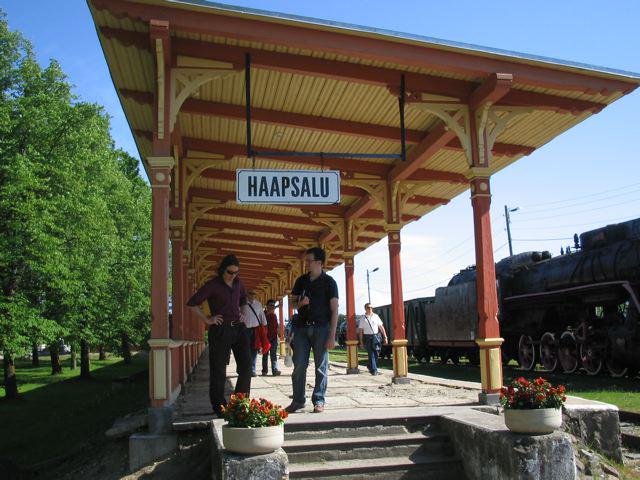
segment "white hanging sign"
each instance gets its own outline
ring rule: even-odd
[[[315,170],[267,170],[237,169],[236,174],[236,201],[240,204],[336,204],[340,202],[340,171],[330,170],[321,171]]]

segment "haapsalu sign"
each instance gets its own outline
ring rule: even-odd
[[[265,170],[237,169],[236,174],[236,202],[242,204],[334,204],[340,202],[340,176],[339,171],[331,170],[320,171],[314,170]]]

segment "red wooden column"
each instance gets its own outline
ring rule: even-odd
[[[151,349],[150,362],[150,402],[152,407],[160,407],[171,403],[171,357],[168,315],[168,260],[170,175],[174,162],[173,157],[149,157],[147,161],[150,171],[150,180],[152,188],[152,231],[151,306],[151,337],[149,341]]]
[[[482,392],[479,399],[485,403],[496,403],[498,393],[503,383],[501,355],[501,345],[504,341],[500,336],[500,330],[497,316],[498,310],[496,280],[491,231],[490,212],[491,195],[489,178],[486,174],[480,176],[481,168],[472,168],[473,176],[470,181],[471,198],[473,210],[475,245],[476,260],[477,298],[477,306],[479,318],[478,330],[476,342],[480,349],[480,359]]]
[[[174,379],[174,384],[184,384],[186,380],[186,363],[185,358],[188,345],[188,324],[185,315],[185,291],[183,263],[183,248],[184,244],[183,233],[184,222],[170,220],[171,234],[172,256],[172,323],[173,325],[172,338],[174,342],[179,344],[174,351],[176,358],[173,358],[174,370],[178,377]]]
[[[393,383],[410,383],[408,372],[407,345],[404,313],[404,309],[402,285],[401,260],[400,254],[401,250],[401,244],[400,229],[388,229],[388,242],[390,266],[390,274],[391,296],[392,304],[391,308],[392,324],[392,334],[393,364],[394,372]]]
[[[186,323],[185,330],[185,337],[188,342],[185,349],[185,365],[187,378],[191,372],[194,362],[194,318],[191,309],[185,308]],[[192,279],[193,275],[192,270],[186,264],[183,270],[185,277],[185,295],[184,300],[185,306],[188,299],[194,294],[194,288]]]
[[[185,374],[185,383],[188,379],[188,376],[190,372],[190,366],[188,362],[188,353],[191,348],[191,343],[193,342],[191,330],[192,320],[190,309],[186,308],[186,302],[192,293],[188,275],[188,265],[184,261],[184,249],[183,252],[182,264],[183,298],[183,309],[182,309],[184,324],[183,333],[184,331],[183,360],[183,366]]]
[[[350,253],[345,253],[344,257],[345,273],[346,299],[347,329],[347,374],[355,374],[359,373],[357,353],[358,341],[356,331],[355,308],[354,270],[354,254]]]

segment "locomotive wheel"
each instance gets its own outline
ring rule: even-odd
[[[573,333],[569,331],[564,331],[560,338],[558,352],[558,359],[564,373],[574,373],[577,369],[579,365],[578,345]]]
[[[523,370],[530,371],[535,367],[536,360],[535,356],[535,348],[533,340],[530,336],[526,335],[522,335],[520,338],[518,348],[518,358],[520,366]]]
[[[603,361],[602,348],[592,342],[580,344],[580,355],[583,367],[587,373],[589,375],[593,376],[599,374],[602,369]]]
[[[449,357],[449,358],[455,366],[459,365],[460,361],[460,355],[457,353],[452,353]]]
[[[629,368],[624,364],[618,360],[612,358],[611,349],[609,342],[607,344],[606,362],[606,366],[609,372],[610,376],[614,378],[618,378],[626,376],[629,372]]]
[[[540,362],[546,371],[551,372],[555,371],[558,366],[558,343],[554,334],[550,332],[545,332],[541,338],[540,343]]]

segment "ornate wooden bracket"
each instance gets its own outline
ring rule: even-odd
[[[397,181],[391,182],[385,180],[367,179],[358,178],[354,179],[346,179],[342,181],[343,184],[355,186],[365,190],[376,203],[382,211],[386,223],[400,223],[402,215],[402,205],[400,201],[400,182]]]
[[[196,223],[198,219],[202,218],[208,211],[218,206],[226,204],[226,200],[211,200],[206,202],[193,202],[189,203],[188,210],[188,218],[187,229],[186,236],[188,242],[190,239]]]
[[[215,168],[216,166],[214,162],[218,159],[223,160],[227,157],[220,155],[211,154],[206,159],[192,158],[185,158],[184,160],[186,173],[185,174],[184,190],[186,193],[193,183],[195,179],[199,177],[203,172],[209,168]]]
[[[152,47],[156,63],[156,87],[157,123],[156,127],[158,140],[162,140],[170,134],[170,128],[166,125],[165,110],[166,103],[165,92],[167,79],[166,74],[171,57],[171,40],[169,32],[169,23],[166,21],[152,19],[149,23],[150,30],[149,30]]]
[[[220,79],[237,71],[233,64],[229,63],[196,58],[182,56],[178,56],[175,67],[171,68],[171,87],[170,110],[169,121],[171,130],[174,126],[180,109],[185,100],[198,92],[199,88],[207,82]]]
[[[201,244],[205,241],[209,239],[216,234],[220,233],[223,230],[214,228],[199,228],[193,231],[193,251],[197,252]]]
[[[428,94],[422,93],[409,98],[408,101],[412,107],[435,115],[443,121],[446,127],[454,131],[460,141],[469,165],[480,166],[489,166],[492,159],[492,150],[498,135],[506,129],[509,122],[519,115],[531,112],[532,108],[514,107],[498,107],[494,104],[507,93],[511,86],[512,76],[508,74],[492,74],[477,89],[472,95],[469,103],[455,100],[451,101],[433,99]]]

